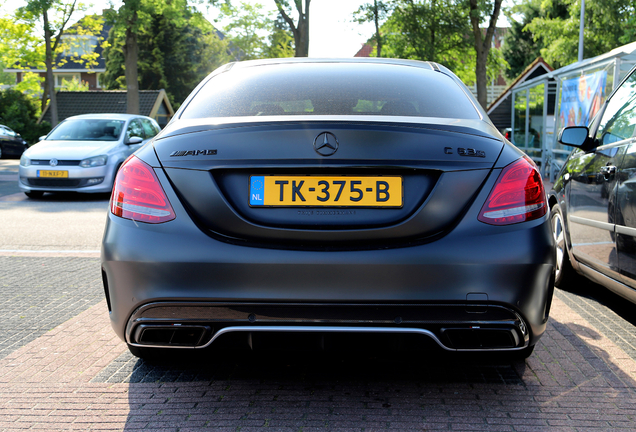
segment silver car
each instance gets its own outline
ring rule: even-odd
[[[19,187],[29,198],[39,198],[46,192],[59,192],[106,193],[111,191],[117,171],[126,158],[160,131],[158,124],[151,118],[137,115],[121,114],[87,114],[68,118],[63,121],[38,143],[24,152],[20,160],[19,175]]]

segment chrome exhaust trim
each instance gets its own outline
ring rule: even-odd
[[[458,352],[510,352],[524,350],[528,345],[528,341],[526,338],[524,346],[512,348],[458,349],[446,347],[434,333],[426,329],[414,328],[372,327],[318,326],[230,326],[218,330],[206,344],[194,347],[188,346],[180,346],[152,345],[127,342],[132,346],[146,348],[187,349],[203,349],[209,347],[216,339],[225,334],[237,332],[277,332],[300,333],[364,333],[387,334],[414,334],[426,336],[430,338],[434,341],[443,349],[447,351]]]

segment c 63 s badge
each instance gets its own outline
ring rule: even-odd
[[[193,156],[214,155],[218,154],[216,149],[208,149],[206,150],[197,150],[179,151],[175,151],[170,154],[170,157]]]

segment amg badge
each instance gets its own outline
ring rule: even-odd
[[[211,155],[216,155],[218,150],[214,149],[209,149],[207,150],[199,150],[179,151],[175,151],[170,154],[171,157],[182,156],[190,156]]]

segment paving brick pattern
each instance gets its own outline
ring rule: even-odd
[[[606,308],[575,295],[557,291],[548,328],[532,356],[524,362],[512,362],[494,358],[455,359],[432,353],[421,358],[359,355],[316,357],[301,353],[226,356],[221,353],[150,363],[130,357],[124,344],[113,334],[103,300],[0,359],[0,431],[56,431],[67,430],[242,431],[262,430],[291,431],[335,430],[342,431],[402,430],[575,431],[636,430],[636,362],[629,351],[630,324],[624,324]],[[75,261],[46,258],[41,263],[66,263],[59,268],[78,268],[65,277],[70,280],[84,271]],[[87,269],[83,287],[91,287],[99,273],[97,265],[95,276]]]
[[[577,313],[612,341],[633,359],[636,360],[636,330],[634,325],[595,299],[587,296],[561,290],[556,290],[556,296]],[[597,285],[589,283],[587,289],[605,291],[597,293],[609,298],[614,303],[620,302],[625,303],[624,300]],[[636,319],[636,306],[626,303],[622,308],[625,314],[632,315],[631,319]]]
[[[44,258],[0,256],[0,360],[16,349],[34,340],[102,300],[104,296],[102,286],[99,259],[91,259],[71,257],[65,258]]]

